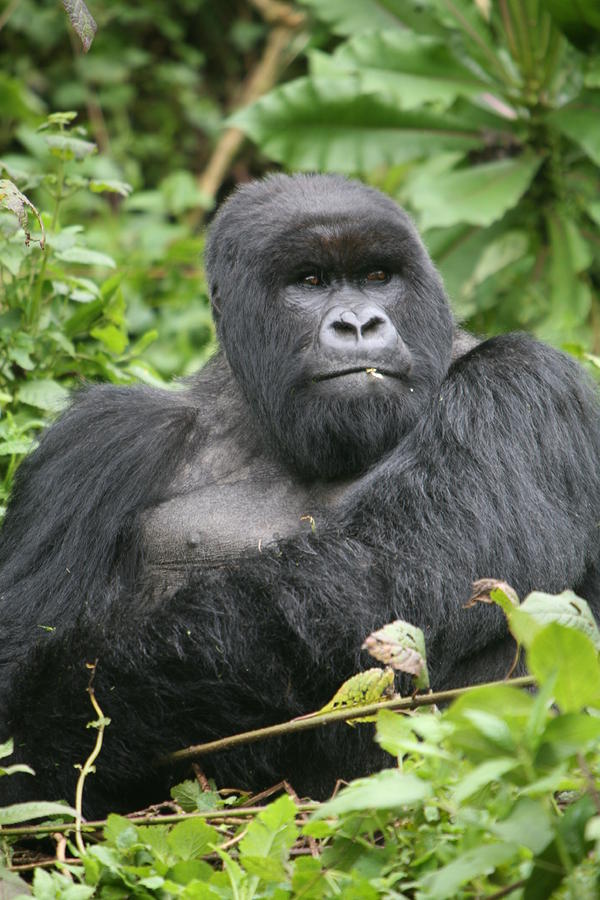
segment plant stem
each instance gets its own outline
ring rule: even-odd
[[[381,709],[395,710],[399,711],[445,703],[478,688],[502,685],[511,685],[517,687],[527,687],[535,685],[535,679],[531,676],[523,676],[517,678],[470,686],[410,697],[396,697],[390,700],[355,707],[336,710],[325,714],[312,714],[286,722],[238,734],[176,751],[159,758],[156,763],[163,766],[193,759],[203,755],[282,735],[316,728],[336,722],[374,716]]]

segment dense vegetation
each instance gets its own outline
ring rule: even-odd
[[[6,501],[16,467],[39,433],[84,379],[165,384],[203,364],[214,343],[201,264],[204,224],[214,205],[236,182],[273,168],[343,171],[382,187],[411,210],[446,281],[457,311],[470,327],[488,333],[525,327],[600,369],[600,17],[595,0],[302,0],[294,8],[268,0],[90,2],[98,30],[87,54],[57,0],[6,0],[0,13],[0,501]],[[520,619],[502,597],[514,634],[527,650],[529,668],[541,688],[536,697],[505,684],[468,693],[444,712],[378,713],[377,738],[390,753],[390,770],[345,789],[326,806],[299,805],[291,791],[254,816],[248,798],[201,789],[201,780],[175,790],[170,820],[133,823],[113,816],[104,829],[73,839],[70,812],[38,828],[55,843],[17,845],[25,819],[55,815],[54,805],[36,810],[0,809],[0,892],[10,884],[7,865],[31,867],[41,856],[57,863],[35,871],[36,897],[314,897],[597,897],[600,884],[600,676],[597,633],[587,619],[558,599],[542,620],[533,603]],[[10,745],[2,746],[0,777],[10,777]]]

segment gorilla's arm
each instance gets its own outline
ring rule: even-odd
[[[21,465],[0,539],[0,709],[11,669],[43,637],[44,627],[61,631],[72,627],[78,611],[87,606],[99,620],[112,614],[106,597],[133,581],[139,552],[132,526],[139,511],[158,501],[180,460],[191,452],[198,433],[198,414],[187,395],[138,387],[99,386],[83,391],[70,410],[43,435],[38,449]]]
[[[430,410],[409,439],[369,475],[359,497],[355,522],[367,534],[368,522],[379,521],[376,536],[394,569],[397,614],[425,628],[434,679],[439,686],[456,682],[504,676],[512,648],[496,644],[507,633],[503,614],[495,607],[464,608],[473,579],[491,577],[511,582],[522,598],[534,588],[556,593],[568,587],[579,590],[599,616],[600,600],[596,568],[599,550],[600,488],[600,418],[596,392],[575,361],[525,335],[514,334],[489,339],[454,362]]]

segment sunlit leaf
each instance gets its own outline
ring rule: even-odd
[[[419,183],[411,193],[412,200],[420,213],[420,223],[423,228],[446,226],[461,223],[487,226],[501,218],[507,210],[515,206],[529,186],[542,161],[540,157],[528,154],[522,156],[474,166],[444,174]]]
[[[467,128],[449,114],[443,116],[423,111],[402,111],[393,98],[386,99],[378,95],[364,95],[359,80],[351,76],[346,79],[324,79],[302,78],[276,89],[253,105],[235,114],[229,122],[245,131],[273,158],[284,162],[288,167],[309,170],[331,170],[349,173],[369,171],[379,165],[397,163],[442,151],[467,150],[481,146],[482,138],[476,129]]]

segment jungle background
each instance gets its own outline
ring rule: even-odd
[[[411,212],[445,281],[458,318],[482,335],[524,328],[573,354],[594,373],[600,366],[600,13],[596,0],[301,0],[292,5],[272,0],[89,0],[0,0],[0,505],[6,504],[17,465],[78,385],[91,380],[168,386],[201,366],[216,346],[201,262],[205,228],[219,202],[239,183],[273,170],[334,171],[361,178],[389,193]],[[41,866],[25,861],[18,870],[35,871],[35,895],[80,900],[90,896],[281,897],[365,897],[597,897],[600,820],[598,778],[600,674],[595,633],[589,623],[565,644],[563,612],[558,629],[532,657],[542,702],[506,687],[470,700],[440,721],[423,717],[410,727],[380,719],[380,741],[410,769],[404,781],[375,780],[306,825],[306,812],[285,795],[246,828],[231,810],[178,831],[113,818],[93,854],[71,844]],[[176,795],[177,810],[201,812],[226,801],[195,786]],[[0,802],[0,846],[10,862],[23,813],[3,813]],[[571,693],[561,694],[561,677],[551,666],[557,659],[568,662]],[[568,808],[555,798],[568,788],[580,799]],[[525,647],[535,639],[525,628],[518,637]],[[411,807],[410,819],[397,816],[401,805]],[[592,718],[581,710],[596,702]]]

